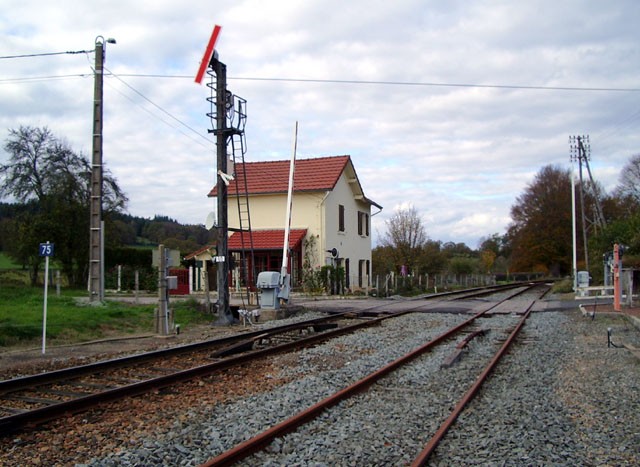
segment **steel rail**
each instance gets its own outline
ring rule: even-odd
[[[481,297],[493,294],[497,292],[510,290],[514,288],[523,287],[529,287],[536,284],[542,284],[549,281],[528,281],[526,282],[519,282],[478,287],[427,294],[422,294],[406,298],[405,301],[426,300],[445,298],[450,298],[453,300],[461,300],[467,298]]]
[[[356,394],[366,389],[380,379],[405,364],[413,360],[444,340],[452,336],[489,311],[488,309],[482,311],[460,324],[446,331],[427,343],[417,348],[353,384],[330,396],[292,417],[279,423],[259,434],[206,462],[201,467],[227,466],[239,461],[260,450],[274,439],[282,436],[293,431],[297,428],[320,415],[323,411]]]
[[[446,420],[442,424],[420,453],[414,460],[411,466],[416,467],[427,465],[428,459],[439,443],[464,409],[477,393],[479,389],[489,376],[492,371],[505,354],[531,314],[533,306],[535,302],[531,302],[525,313],[498,351],[473,384],[456,405],[454,409]]]
[[[6,393],[39,385],[51,383],[102,371],[136,364],[191,352],[196,352],[218,346],[231,345],[240,341],[261,336],[266,333],[270,334],[281,333],[338,319],[353,312],[341,312],[330,316],[317,318],[274,328],[260,330],[189,344],[174,347],[166,349],[156,350],[135,355],[101,361],[83,365],[32,375],[0,381],[0,396]]]
[[[479,312],[458,325],[449,329],[425,344],[417,348],[358,381],[326,398],[308,408],[262,432],[209,460],[201,465],[201,467],[215,467],[232,465],[261,450],[276,438],[281,437],[293,431],[308,422],[318,417],[324,411],[336,405],[341,401],[365,390],[388,374],[408,363],[426,352],[436,345],[453,336],[479,318],[506,301],[536,287],[541,284],[530,284],[526,290],[519,291],[511,296],[499,301],[486,309]],[[529,308],[533,306],[534,301]]]
[[[409,311],[387,315],[327,331],[294,341],[281,344],[272,347],[246,352],[242,354],[229,357],[222,360],[130,384],[66,401],[54,403],[50,405],[11,415],[0,418],[0,436],[6,435],[26,426],[42,423],[70,413],[75,413],[88,410],[100,404],[127,397],[138,395],[160,388],[210,374],[260,358],[297,348],[306,346],[363,328],[376,325],[387,319],[409,312]],[[264,332],[256,336],[256,340],[266,337]]]

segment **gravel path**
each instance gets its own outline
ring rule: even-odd
[[[534,313],[525,327],[519,344],[499,367],[472,404],[464,412],[429,461],[434,465],[640,465],[640,416],[639,407],[640,362],[626,349],[607,347],[607,328],[612,328],[614,343],[629,342],[640,348],[640,333],[621,317],[597,316],[592,320],[575,311]],[[99,457],[77,459],[85,465],[104,466],[129,465],[196,465],[250,437],[376,369],[466,318],[459,315],[424,313],[385,321],[384,326],[362,331],[292,355],[279,357],[270,363],[270,371],[253,384],[271,386],[264,392],[250,392],[226,402],[186,406],[180,417],[155,429],[146,426],[141,436]],[[247,460],[242,465],[403,465],[411,461],[470,383],[470,372],[481,369],[479,355],[489,355],[515,317],[503,315],[482,321],[490,330],[487,337],[474,340],[461,362],[446,370],[439,367],[456,342],[436,350],[354,400],[346,401],[298,431],[272,443],[266,451]]]

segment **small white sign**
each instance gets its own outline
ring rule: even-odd
[[[225,262],[225,256],[223,255],[221,256],[214,256],[212,257],[212,261],[215,263],[221,263]]]

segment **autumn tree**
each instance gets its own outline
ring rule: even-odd
[[[512,269],[516,271],[535,271],[559,275],[571,273],[572,243],[571,182],[569,170],[554,166],[546,166],[539,171],[533,181],[517,199],[511,210],[512,223],[508,229],[508,237],[512,251]]]
[[[481,238],[478,249],[480,265],[482,272],[489,273],[496,270],[499,266],[503,266],[509,256],[508,244],[505,237],[496,233],[491,236]],[[507,271],[499,271],[503,273]]]

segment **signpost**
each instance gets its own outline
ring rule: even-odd
[[[45,257],[44,289],[43,321],[42,346],[42,354],[45,354],[46,348],[46,333],[47,311],[48,284],[49,270],[49,257],[54,255],[54,244],[47,241],[46,243],[39,243],[39,256]]]

